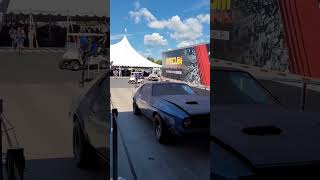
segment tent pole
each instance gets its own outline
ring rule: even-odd
[[[67,30],[66,43],[68,42],[69,36],[69,9],[67,12]]]

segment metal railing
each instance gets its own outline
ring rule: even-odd
[[[129,154],[128,149],[126,145],[119,126],[118,123],[118,111],[115,107],[111,101],[111,105],[112,111],[111,109],[112,115],[112,128],[111,132],[112,138],[112,164],[111,168],[112,174],[112,179],[115,180],[121,179],[121,180],[125,179],[123,177],[119,177],[119,169],[118,156],[119,152],[118,143],[118,135],[120,138],[121,142],[122,142],[126,158],[129,164],[130,170],[131,175],[133,180],[137,180],[137,176],[135,172],[133,164]]]
[[[24,174],[25,164],[24,149],[20,147],[15,133],[14,126],[10,123],[5,115],[3,108],[3,101],[4,100],[0,99],[0,128],[1,132],[0,141],[1,161],[0,170],[0,180],[3,180],[5,176],[6,178],[12,180],[18,180],[23,179]],[[3,135],[4,133],[7,143],[7,149],[6,153],[3,153]],[[3,160],[5,160],[5,166],[6,174],[4,174],[3,169]],[[11,134],[8,133],[11,132]]]

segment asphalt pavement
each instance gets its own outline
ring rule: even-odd
[[[132,112],[132,97],[134,90],[133,85],[128,84],[128,78],[111,78],[111,97],[114,104],[118,109],[119,114],[118,119],[119,127],[128,150],[130,159],[132,160],[134,169],[138,179],[159,180],[190,180],[209,179],[210,175],[210,161],[209,163],[210,153],[209,140],[202,138],[181,138],[177,139],[172,143],[165,145],[158,143],[154,135],[152,128],[152,121],[142,116],[135,116]],[[130,174],[129,163],[122,147],[119,152],[120,166],[120,176],[124,177],[128,179],[132,179]]]
[[[52,180],[77,179],[79,180],[104,179],[108,170],[98,170],[94,168],[85,169],[81,169],[77,167],[73,159],[72,146],[72,121],[67,117],[72,98],[76,96],[79,91],[80,72],[65,71],[58,68],[58,63],[62,56],[61,52],[39,52],[35,53],[26,53],[20,56],[15,53],[0,53],[0,96],[4,101],[4,111],[9,121],[13,124],[20,146],[24,148],[26,160],[25,180]]]

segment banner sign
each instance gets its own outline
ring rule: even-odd
[[[183,81],[189,83],[203,85],[208,85],[209,87],[210,81],[210,73],[209,50],[209,44],[202,44],[193,46],[165,52],[162,53],[163,58],[162,69],[162,75],[166,78],[168,78]]]
[[[288,71],[288,53],[286,48],[285,48],[284,35],[280,18],[280,14],[277,0],[260,1],[228,0],[211,0],[211,12],[213,19],[211,25],[212,58],[224,60],[258,67],[277,71],[286,72]]]

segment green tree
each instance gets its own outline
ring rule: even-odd
[[[156,60],[155,63],[161,65],[162,65],[162,60]]]
[[[156,61],[155,60],[153,57],[150,56],[146,58],[152,62]]]

